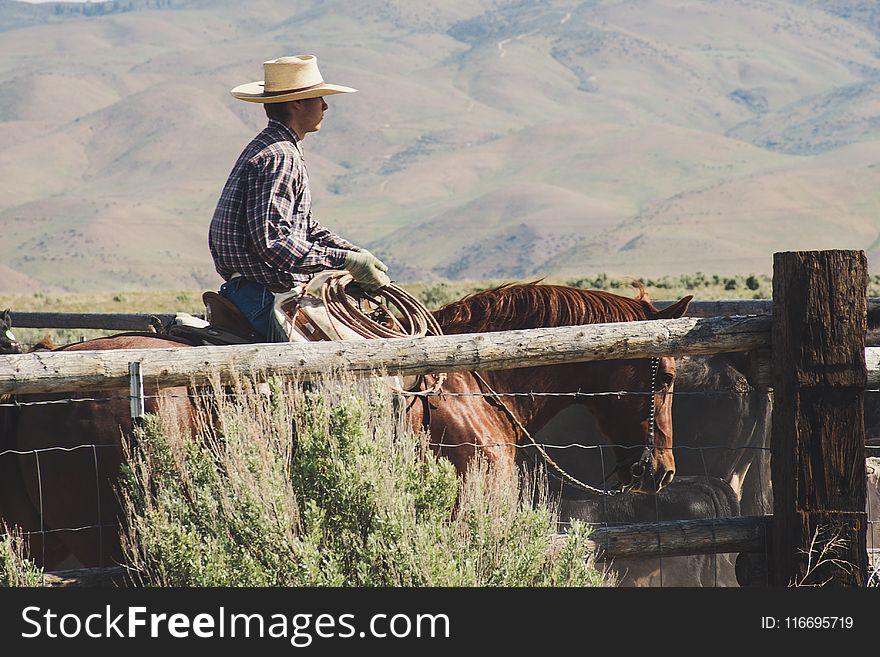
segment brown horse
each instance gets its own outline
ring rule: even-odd
[[[14,408],[1,405],[10,399],[0,397],[0,455],[0,511],[0,517],[8,523],[18,525],[29,537],[30,556],[45,567],[56,567],[69,553],[86,566],[119,563],[122,557],[117,519],[120,511],[114,488],[122,460],[121,436],[133,432],[128,387],[92,392],[20,395]],[[188,424],[192,421],[194,409],[188,398],[186,386],[157,389],[146,384],[145,412],[162,414],[163,420]],[[188,345],[158,337],[122,335],[91,340],[59,348],[67,351],[184,347]],[[43,403],[65,399],[74,400],[67,403]]]
[[[411,403],[410,415],[414,428],[429,427],[434,450],[450,459],[463,475],[477,452],[481,452],[494,467],[511,473],[528,435],[534,435],[566,406],[580,402],[593,414],[604,437],[616,447],[618,482],[636,492],[654,493],[674,479],[675,467],[672,449],[672,393],[675,377],[675,359],[665,357],[653,360],[613,360],[534,367],[474,373],[462,372],[449,374],[439,396],[429,398],[424,404]],[[673,318],[682,317],[692,296],[687,297],[661,311],[653,306],[642,287],[636,299],[606,292],[535,283],[503,286],[474,294],[433,313],[445,334],[450,334]],[[588,395],[611,391],[642,392],[634,395]],[[506,396],[508,393],[539,393],[534,396]],[[565,393],[569,396],[544,396],[540,393]],[[570,393],[588,393],[581,397]]]
[[[639,490],[655,491],[673,479],[674,465],[671,450],[671,396],[648,393],[654,379],[658,392],[671,391],[675,374],[673,358],[661,358],[656,376],[652,377],[650,361],[615,361],[552,366],[481,373],[482,381],[470,373],[451,374],[443,388],[444,396],[430,399],[430,418],[418,403],[412,406],[412,423],[418,428],[428,419],[434,441],[463,474],[479,448],[498,466],[512,471],[516,449],[509,445],[521,440],[515,424],[519,420],[530,432],[540,427],[564,405],[577,400],[592,409],[611,441],[632,449],[620,448],[620,479]],[[117,520],[120,510],[113,488],[122,461],[121,436],[132,431],[127,388],[71,395],[21,395],[18,408],[0,408],[1,450],[19,450],[24,454],[10,454],[24,486],[2,492],[4,518],[33,534],[31,556],[48,567],[57,566],[57,551],[52,549],[49,538],[58,538],[83,565],[100,565],[121,561]],[[636,299],[552,285],[510,285],[471,296],[435,313],[445,332],[457,333],[678,317],[684,312],[690,297],[663,311],[655,310],[643,293]],[[147,389],[147,412],[161,412],[163,420],[191,424],[194,411],[185,387],[156,389]],[[159,336],[121,335],[78,343],[61,349],[86,350],[187,347]],[[617,390],[643,391],[648,394],[590,398],[523,397],[505,398],[505,404],[516,416],[516,422],[494,401],[472,393],[485,393],[485,383],[497,392],[583,392]],[[648,476],[630,483],[631,467],[645,451],[653,398],[655,410],[655,449],[649,452]],[[63,398],[100,400],[56,404],[39,403]]]

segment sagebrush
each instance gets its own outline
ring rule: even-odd
[[[575,522],[564,538],[554,540],[557,518],[553,505],[540,494],[540,481],[499,478],[478,461],[462,485],[450,463],[433,455],[424,436],[413,434],[396,416],[389,390],[377,379],[369,383],[339,382],[307,387],[275,380],[270,387],[240,380],[232,391],[216,386],[195,435],[164,425],[159,417],[150,417],[123,473],[122,490],[127,516],[123,543],[141,584],[160,586],[593,586],[609,583],[604,573],[595,567],[586,526]]]

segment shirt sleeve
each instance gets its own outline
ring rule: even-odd
[[[310,237],[316,242],[322,245],[338,249],[353,251],[359,251],[360,248],[337,235],[329,229],[312,220],[311,223]]]
[[[277,152],[247,164],[247,234],[258,256],[269,266],[284,272],[309,272],[317,270],[342,268],[345,258],[345,250],[333,246],[320,244],[306,231],[291,224],[291,217],[294,209],[296,188],[299,183],[294,155],[286,152]]]

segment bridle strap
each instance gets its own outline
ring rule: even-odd
[[[631,467],[631,478],[640,480],[651,467],[651,456],[655,449],[655,431],[656,409],[655,395],[656,389],[656,380],[659,367],[659,358],[655,357],[651,359],[652,374],[651,375],[651,388],[649,393],[650,405],[648,428],[646,435],[646,443],[641,456]]]

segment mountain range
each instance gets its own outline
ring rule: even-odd
[[[232,99],[229,88],[262,78],[262,61],[287,54],[315,53],[326,81],[358,87],[357,95],[331,97],[322,130],[304,139],[317,220],[385,259],[395,281],[530,278],[596,274],[648,276],[688,272],[770,273],[774,251],[836,248],[864,249],[872,266],[880,259],[880,4],[872,0],[364,0],[355,3],[338,0],[126,0],[102,3],[33,4],[0,1],[0,293],[215,287],[218,281],[205,241],[213,208],[237,154],[266,122],[261,107]]]

